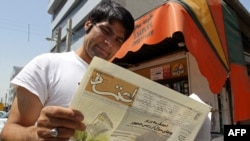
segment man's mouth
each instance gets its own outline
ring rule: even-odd
[[[105,47],[97,46],[97,48],[100,53],[100,55],[107,57],[109,55],[109,51],[106,50]]]

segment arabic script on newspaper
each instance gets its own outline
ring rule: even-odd
[[[80,110],[84,115],[84,122],[87,126],[87,128],[84,132],[76,131],[74,138],[74,140],[81,141],[150,141],[154,140],[161,141],[193,141],[204,121],[211,109],[211,107],[196,101],[175,91],[130,71],[111,63],[96,57],[94,57],[78,89],[71,103],[71,108]]]

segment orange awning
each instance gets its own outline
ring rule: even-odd
[[[219,44],[219,50],[221,51],[222,57],[218,57],[218,55],[210,45],[214,46],[210,39],[208,41],[208,34],[204,36],[204,32],[198,27],[203,25],[197,25],[198,21],[194,21],[195,15],[191,15],[184,7],[185,3],[169,1],[161,6],[153,10],[137,20],[136,19],[135,26],[135,30],[128,40],[124,43],[120,50],[117,53],[114,58],[120,58],[124,57],[127,52],[130,51],[136,52],[141,48],[143,44],[155,44],[163,40],[164,38],[173,36],[171,35],[178,31],[182,32],[184,36],[186,45],[189,51],[196,59],[198,63],[200,70],[204,76],[208,79],[211,90],[213,93],[218,94],[221,90],[227,78],[228,70],[228,66],[225,54],[223,54],[223,48],[221,44],[219,39],[215,38],[214,44]],[[209,27],[209,25],[205,26],[211,29],[207,30],[214,30],[214,32],[211,36],[218,36],[216,29]]]
[[[215,94],[219,94],[228,77],[230,78],[234,101],[234,118],[235,122],[250,119],[250,102],[247,101],[250,99],[250,83],[243,60],[241,38],[239,34],[239,29],[237,25],[237,17],[231,9],[220,0],[185,0],[181,1],[169,1],[157,8],[147,13],[135,21],[135,29],[133,33],[127,41],[123,45],[111,61],[117,58],[122,58],[129,52],[137,52],[144,44],[153,45],[158,43],[169,37],[172,37],[175,32],[181,32],[184,36],[187,49],[195,58],[198,64],[200,71],[208,80],[211,91]]]

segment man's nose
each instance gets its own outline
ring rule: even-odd
[[[112,47],[112,39],[108,38],[107,38],[104,40],[105,44],[106,44],[111,47]]]

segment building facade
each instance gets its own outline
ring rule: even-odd
[[[74,50],[78,48],[81,44],[83,35],[85,34],[83,28],[83,23],[87,15],[101,0],[90,0],[92,1],[84,0],[65,0],[61,1],[55,0],[49,0],[48,7],[48,12],[51,16],[51,37],[47,38],[53,41],[51,43],[51,48],[50,52],[56,52],[56,47],[59,43],[60,52],[67,51],[67,48]],[[248,11],[244,7],[238,0],[224,0],[227,4],[231,6],[233,10],[238,14],[241,31],[243,38],[245,55],[246,59],[250,61],[250,33],[247,31],[250,31],[250,16]],[[169,0],[138,0],[134,1],[126,0],[114,0],[121,4],[130,11],[135,19],[137,19],[142,16],[146,13],[164,3]],[[72,34],[71,38],[67,40],[67,35]],[[67,46],[67,42],[70,42],[70,45]],[[60,38],[59,40],[58,33]]]
[[[51,41],[51,48],[50,52],[63,52],[69,50],[74,50],[81,46],[82,41],[83,39],[82,38],[85,33],[83,26],[84,25],[84,21],[87,15],[100,1],[101,0],[90,0],[92,1],[84,0],[65,0],[61,1],[55,0],[49,0],[48,9],[48,13],[51,14],[51,37],[47,38],[53,41]],[[67,36],[71,36],[70,40]]]
[[[10,108],[12,104],[16,93],[15,94],[15,89],[13,85],[10,84],[9,87],[8,91],[5,98],[5,110],[8,111],[9,111]],[[10,81],[21,71],[23,67],[15,66],[13,66],[13,69],[11,74]]]

